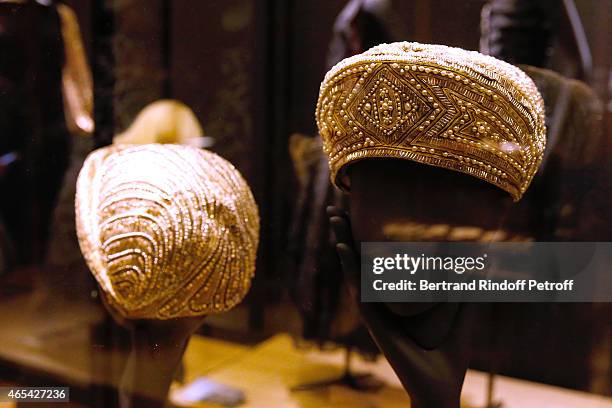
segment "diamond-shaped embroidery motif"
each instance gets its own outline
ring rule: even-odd
[[[385,67],[379,77],[379,81],[370,83],[360,91],[356,98],[356,115],[359,123],[372,133],[382,135],[386,142],[391,143],[395,142],[416,123],[419,122],[433,110],[426,101],[418,96],[417,90],[408,87]]]

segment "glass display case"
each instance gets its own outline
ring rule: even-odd
[[[577,301],[478,301],[468,297],[460,302],[362,302],[365,243],[380,243],[595,243],[604,251],[612,233],[611,139],[612,123],[611,4],[610,0],[180,0],[0,0],[0,406],[148,407],[165,406],[208,407],[612,407],[612,305],[612,280],[601,272]],[[550,267],[554,274],[570,263],[565,256],[580,252],[569,245]]]

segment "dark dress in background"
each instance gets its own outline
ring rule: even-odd
[[[357,307],[344,289],[342,270],[335,248],[334,240],[326,211],[327,205],[346,209],[348,204],[340,191],[331,184],[329,177],[328,159],[323,152],[320,137],[295,134],[290,141],[290,153],[294,168],[296,193],[290,229],[289,249],[293,271],[290,275],[290,293],[301,315],[303,324],[303,338],[321,344],[332,342],[355,348],[367,354],[374,354],[378,351],[361,321]],[[362,52],[380,43],[397,41],[403,39],[403,25],[387,0],[370,1],[349,0],[336,19],[327,57],[327,70],[345,58]]]
[[[594,91],[584,83],[571,78],[586,79],[590,76],[590,52],[576,11],[560,0],[491,0],[483,11],[481,51],[521,67],[534,81],[543,97],[546,108],[547,144],[543,163],[528,192],[509,216],[511,226],[538,241],[609,241],[610,235],[608,211],[604,209],[609,203],[610,194],[606,175],[609,171],[605,153],[605,137],[602,120],[603,106]],[[610,308],[603,304],[546,303],[510,304],[490,304],[483,314],[483,326],[473,334],[477,345],[472,363],[475,368],[488,369],[504,374],[587,391],[611,392],[594,386],[602,374],[594,363],[596,355],[605,358],[600,349],[606,348],[606,326]]]
[[[16,266],[39,264],[44,260],[52,213],[69,159],[70,151],[69,135],[65,124],[62,90],[62,68],[64,60],[64,53],[60,18],[54,6],[47,6],[31,1],[23,3],[0,3],[0,156],[11,153],[17,155],[17,160],[8,167],[0,179],[0,215],[10,242]]]

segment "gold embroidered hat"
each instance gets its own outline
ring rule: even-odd
[[[227,161],[211,152],[192,147],[177,145],[148,144],[139,146],[118,145],[95,150],[86,160],[77,180],[76,207],[77,232],[81,249],[87,263],[112,306],[125,317],[162,319],[209,314],[228,310],[240,302],[247,293],[254,272],[259,229],[258,210],[248,185],[237,170]]]
[[[405,159],[462,172],[487,181],[510,193],[514,200],[519,200],[528,187],[540,164],[546,143],[543,100],[531,79],[519,69],[507,63],[479,53],[445,46],[403,42],[376,46],[366,52],[343,60],[329,71],[321,85],[316,112],[317,123],[329,161],[332,182],[342,188],[347,188],[339,178],[346,164],[365,158],[383,157]]]

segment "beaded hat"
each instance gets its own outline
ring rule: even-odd
[[[347,189],[340,176],[347,164],[361,159],[379,157],[406,159],[468,174],[487,181],[508,192],[515,201],[520,199],[528,187],[541,162],[546,142],[545,114],[543,100],[531,79],[519,69],[507,63],[477,52],[444,46],[403,42],[376,46],[363,53],[343,60],[329,71],[321,85],[316,112],[317,123],[329,161],[332,182],[341,188]]]
[[[77,231],[80,247],[87,263],[109,302],[123,317],[164,319],[217,313],[230,309],[241,301],[248,291],[254,272],[259,229],[258,209],[248,185],[237,170],[226,160],[211,152],[190,146],[150,144],[138,146],[117,145],[96,150],[87,158],[79,175],[75,202]]]

